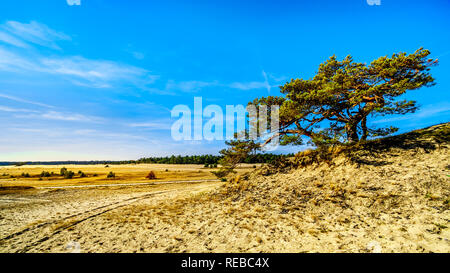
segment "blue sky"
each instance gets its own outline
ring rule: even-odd
[[[374,122],[375,126],[393,124],[405,131],[447,121],[450,117],[450,6],[449,1],[393,1],[381,0],[381,6],[371,6],[364,0],[340,1],[152,1],[81,0],[81,6],[69,6],[65,0],[4,0],[0,6],[0,161],[53,160],[135,159],[144,156],[217,153],[224,143],[203,141],[175,142],[170,137],[170,110],[177,104],[193,105],[194,96],[202,96],[204,104],[232,105],[245,104],[256,97],[278,94],[278,86],[292,78],[309,78],[313,76],[319,64],[335,53],[340,59],[351,53],[357,61],[368,62],[375,58],[401,51],[412,53],[421,46],[430,49],[434,58],[439,58],[441,64],[432,71],[437,83],[434,87],[410,92],[407,97],[419,101],[423,109],[415,114],[399,117],[388,117]],[[284,149],[295,152],[299,147]]]

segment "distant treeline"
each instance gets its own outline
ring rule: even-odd
[[[0,162],[0,166],[10,166],[33,165],[90,165],[105,164],[103,165],[134,164],[150,163],[157,164],[218,164],[222,156],[212,155],[205,155],[183,156],[177,155],[179,156],[154,157],[142,158],[137,160],[119,161],[68,161],[24,162]],[[244,160],[244,163],[269,163],[282,157],[290,157],[294,154],[287,154],[281,155],[266,153],[262,154],[258,154],[250,155]]]
[[[222,159],[222,156],[208,155],[200,155],[196,156],[180,156],[160,157],[156,157],[142,158],[136,161],[136,163],[146,163],[169,164],[218,164],[220,159]],[[269,154],[255,154],[253,155],[249,155],[244,161],[244,163],[269,163],[281,157],[289,157],[294,155],[292,154],[283,155]]]
[[[0,166],[13,166],[34,165],[87,165],[106,164],[126,164],[124,163],[120,163],[123,161],[34,161],[32,162],[0,162]],[[133,162],[131,161],[125,161],[128,162]]]

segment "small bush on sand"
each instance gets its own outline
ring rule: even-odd
[[[67,168],[64,167],[60,169],[60,175],[63,176],[64,176],[67,171]]]
[[[79,170],[78,173],[78,174],[80,177],[81,178],[87,177],[87,176],[83,171]]]
[[[75,174],[73,171],[66,171],[64,174],[64,178],[67,179],[72,179]]]
[[[215,175],[218,178],[223,178],[230,174],[230,173],[234,173],[234,171],[229,169],[222,168],[217,171],[211,171],[211,173]]]
[[[115,178],[116,177],[115,173],[111,171],[107,176],[107,178]]]
[[[146,178],[152,180],[156,179],[156,176],[154,172],[152,171],[150,171],[148,175],[147,174]]]

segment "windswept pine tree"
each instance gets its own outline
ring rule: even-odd
[[[340,143],[356,143],[369,137],[384,136],[397,132],[397,128],[391,126],[382,128],[369,127],[369,120],[375,117],[396,114],[406,114],[415,112],[418,108],[416,101],[399,98],[409,91],[434,85],[434,79],[429,72],[431,67],[438,64],[438,60],[428,58],[430,51],[421,48],[412,54],[400,53],[394,54],[390,57],[384,56],[377,59],[368,64],[355,62],[352,56],[348,56],[340,62],[334,55],[319,66],[317,74],[311,79],[294,79],[280,87],[283,96],[274,96],[258,98],[248,104],[258,107],[276,105],[280,105],[280,124],[279,131],[274,133],[272,137],[266,140],[263,144],[267,144],[278,136],[282,145],[293,144],[302,144],[304,136],[309,138],[313,144]]]
[[[222,160],[224,168],[217,174],[231,173],[233,168],[252,152],[278,139],[281,145],[303,145],[305,137],[312,144],[319,147],[338,144],[354,144],[372,137],[386,136],[395,132],[399,129],[392,126],[381,128],[369,127],[369,120],[379,116],[413,113],[419,108],[416,101],[399,98],[409,91],[431,86],[436,83],[430,72],[430,68],[438,64],[438,60],[428,58],[431,51],[421,48],[411,54],[401,53],[394,54],[390,57],[384,56],[374,60],[370,64],[355,62],[352,56],[348,56],[340,62],[335,55],[319,65],[318,71],[312,79],[293,79],[280,87],[282,96],[259,97],[247,105],[256,107],[257,112],[261,109],[271,109],[271,106],[279,106],[279,127],[277,132],[270,132],[269,122],[250,116],[250,123],[255,126],[267,123],[267,132],[258,132],[263,135],[256,143],[252,140],[242,140],[226,143],[230,148],[221,152],[225,156]],[[266,115],[261,118],[266,119]]]

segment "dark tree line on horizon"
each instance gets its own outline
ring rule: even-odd
[[[106,165],[108,164],[112,165],[129,164],[203,164],[219,164],[219,162],[224,156],[212,155],[199,155],[185,156],[177,155],[179,156],[171,155],[173,156],[159,157],[147,157],[136,160],[114,161],[47,161],[25,162],[0,162],[0,166],[11,166],[34,165],[95,165],[102,164]],[[281,154],[261,153],[248,155],[242,162],[250,164],[263,163],[270,163],[282,157],[292,157],[294,154]]]

